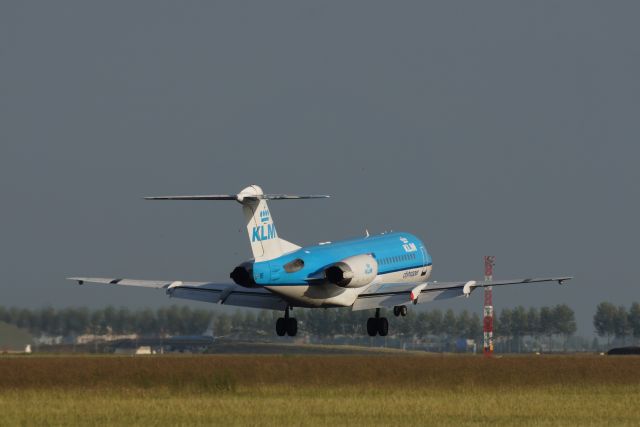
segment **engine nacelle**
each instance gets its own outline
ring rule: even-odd
[[[369,284],[376,278],[378,271],[378,264],[375,258],[368,254],[363,254],[344,259],[332,265],[325,270],[325,277],[327,281],[338,286],[348,288],[358,288]]]
[[[241,286],[249,288],[253,288],[258,286],[255,281],[253,275],[253,262],[248,261],[244,262],[235,268],[230,274],[230,278],[237,284]]]

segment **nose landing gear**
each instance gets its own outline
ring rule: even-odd
[[[376,311],[375,317],[372,317],[367,320],[367,332],[369,336],[375,336],[378,334],[381,336],[386,336],[388,333],[388,321],[386,317],[380,317],[380,311],[379,307]]]
[[[285,311],[285,316],[277,319],[276,324],[276,332],[278,336],[284,336],[285,334],[289,336],[296,336],[298,330],[298,326],[297,319],[289,316],[290,307],[288,305]]]

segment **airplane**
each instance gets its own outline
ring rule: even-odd
[[[279,237],[267,201],[328,198],[328,195],[305,195],[265,194],[259,185],[250,185],[236,194],[146,197],[145,200],[189,200],[208,201],[212,200],[237,201],[242,207],[253,257],[237,265],[230,274],[233,283],[204,282],[192,282],[176,280],[142,280],[119,278],[69,277],[78,284],[91,283],[164,289],[169,297],[194,300],[225,305],[284,311],[284,316],[277,319],[275,327],[278,336],[296,336],[298,329],[297,320],[289,314],[293,308],[320,308],[349,307],[353,310],[375,310],[375,315],[367,320],[366,329],[369,336],[386,336],[389,331],[388,319],[380,315],[380,308],[392,308],[395,316],[407,316],[408,306],[463,296],[468,297],[474,289],[495,286],[549,282],[563,283],[573,278],[569,276],[482,281],[473,280],[452,282],[428,281],[432,271],[432,260],[424,243],[414,235],[404,232],[392,232],[339,241],[327,242],[301,247]]]

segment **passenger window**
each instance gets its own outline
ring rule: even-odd
[[[287,273],[291,273],[296,272],[300,270],[304,267],[304,262],[302,259],[298,258],[284,265],[284,269]]]

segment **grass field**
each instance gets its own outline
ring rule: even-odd
[[[0,424],[5,425],[124,425],[342,425],[399,424],[422,425],[640,425],[640,357],[577,356],[507,357],[488,360],[481,357],[420,355],[286,356],[217,355],[196,356],[102,357],[98,356],[0,357]]]

